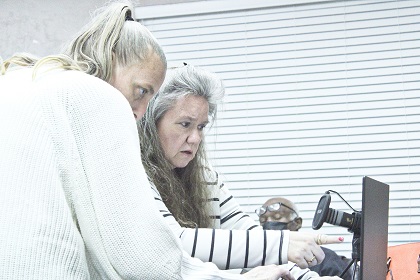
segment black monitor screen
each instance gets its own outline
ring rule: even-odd
[[[362,213],[360,265],[360,272],[361,280],[382,280],[386,279],[387,269],[386,262],[387,258],[388,238],[388,224],[389,202],[389,186],[381,182],[375,180],[368,177],[363,177],[362,204]]]

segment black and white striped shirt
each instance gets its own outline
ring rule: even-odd
[[[306,269],[302,270],[287,260],[287,255],[289,239],[289,230],[282,231],[264,230],[250,217],[242,211],[240,206],[235,200],[224,183],[220,181],[216,173],[212,171],[215,176],[209,173],[207,186],[211,189],[211,197],[209,200],[211,212],[209,213],[213,221],[213,228],[184,228],[180,226],[163,202],[156,188],[152,187],[155,196],[155,200],[162,215],[173,231],[180,238],[184,250],[188,252],[192,257],[196,257],[205,262],[213,262],[221,269],[251,268],[263,265],[274,264],[287,264],[289,268],[295,276],[296,279],[309,279],[317,274]],[[211,177],[216,178],[211,181]]]

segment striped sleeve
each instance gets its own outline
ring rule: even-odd
[[[161,198],[156,188],[152,187],[155,196],[155,200],[161,213],[164,217],[167,223],[176,235],[180,238],[184,250],[193,257],[195,257],[205,262],[213,262],[221,269],[232,269],[248,267],[255,267],[266,264],[274,264],[287,263],[287,254],[289,238],[288,231],[275,231],[253,230],[209,228],[200,228],[194,229],[181,227],[166,207]],[[279,252],[286,252],[286,259],[281,259]]]
[[[226,187],[224,183],[220,181],[217,172],[211,171],[207,173],[213,172],[213,175],[208,175],[207,185],[212,196],[209,200],[210,208],[210,217],[212,218],[214,227],[224,229],[239,229],[243,230],[262,229],[249,215],[243,212],[239,205]]]
[[[218,206],[213,202],[212,208],[213,216],[219,216],[221,221],[215,220],[215,227],[219,226],[221,229],[256,230],[262,230],[262,227],[253,220],[250,216],[243,212],[241,208],[224,183],[219,180],[219,177],[215,171],[217,183],[213,184],[213,186],[209,185],[213,190],[212,192],[213,196],[212,201],[219,201]],[[261,240],[261,244],[267,244],[263,247],[261,261],[262,264],[282,264],[287,263],[288,242],[288,231],[277,231],[276,235],[272,237],[271,230],[269,234],[263,234],[263,239]],[[276,241],[279,242],[276,250],[268,250],[270,245]],[[252,245],[245,240],[243,246],[247,247]],[[244,262],[245,264],[248,256],[249,259],[249,254],[245,256]],[[255,249],[252,247],[247,249],[251,251]],[[274,241],[270,239],[274,237]]]
[[[212,208],[214,216],[220,216],[220,228],[225,229],[244,229],[248,230],[253,229],[262,229],[249,215],[243,212],[240,206],[236,201],[227,188],[224,183],[218,182],[217,186],[213,187],[213,195],[218,201],[217,206],[213,201]],[[216,220],[215,223],[217,225],[219,221]]]
[[[307,268],[306,269],[302,269],[297,266],[297,264],[290,262],[287,263],[287,268],[288,268],[292,276],[297,280],[309,280],[314,279],[312,280],[319,279],[319,275],[315,272]]]
[[[163,202],[157,189],[152,185],[156,203],[165,220],[176,236],[180,237],[182,246],[185,252],[191,256],[202,261],[206,264],[213,263],[222,270],[227,269],[252,268],[263,265],[276,264],[285,264],[290,270],[295,279],[308,280],[314,277],[318,277],[318,274],[307,269],[301,269],[295,264],[287,261],[287,255],[289,239],[289,231],[262,230],[260,226],[256,225],[249,216],[240,214],[232,215],[230,219],[226,219],[226,225],[230,224],[238,229],[219,228],[220,226],[212,228],[182,228],[169,211]],[[216,183],[210,186],[216,186],[216,190],[224,189],[221,196],[219,191],[214,192],[215,196],[209,201],[214,202],[220,202],[213,209],[212,215],[219,216],[223,219],[227,215],[220,215],[220,209],[227,205],[226,209],[235,209],[233,199],[226,188]],[[195,278],[196,269],[194,269],[194,265],[190,262],[191,270],[183,268],[185,274],[188,270]],[[278,253],[284,251],[284,256]],[[221,279],[217,277],[213,279]]]
[[[244,280],[245,278],[243,275],[234,273],[228,271],[218,270],[214,264],[210,262],[202,262],[196,258],[191,258],[184,250],[182,267],[181,274],[182,279],[189,280]]]

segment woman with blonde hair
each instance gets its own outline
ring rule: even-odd
[[[215,265],[194,259],[182,251],[179,241],[164,222],[156,208],[147,178],[142,165],[136,123],[146,109],[149,100],[162,84],[166,71],[166,58],[160,46],[150,32],[133,18],[131,5],[115,2],[101,9],[96,15],[67,46],[62,54],[39,58],[26,54],[17,54],[1,63],[0,88],[0,208],[0,276],[9,279],[242,279],[276,279],[283,277],[290,279],[288,271],[278,266],[270,268],[270,274],[258,269],[240,277],[218,270]]]

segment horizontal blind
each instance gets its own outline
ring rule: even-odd
[[[337,191],[357,210],[361,209],[362,176],[368,176],[390,185],[389,234],[389,245],[420,241],[420,28],[420,1],[367,1],[300,1],[296,4],[263,6],[248,8],[233,8],[235,1],[213,1],[220,8],[220,2],[225,2],[225,10],[206,12],[198,8],[185,10],[185,15],[174,5],[159,6],[162,16],[150,17],[154,14],[145,7],[138,9],[137,18],[152,31],[163,47],[170,63],[187,62],[217,73],[225,82],[227,95],[218,119],[205,138],[213,163],[240,204],[257,221],[253,210],[272,197],[283,196],[297,203],[304,222],[302,231],[311,231],[312,218],[320,197],[327,190]],[[350,258],[352,234],[343,228],[324,224],[320,232],[345,237],[346,242],[329,247]],[[330,207],[350,213],[351,209],[333,193]],[[212,0],[202,4],[211,6]]]

